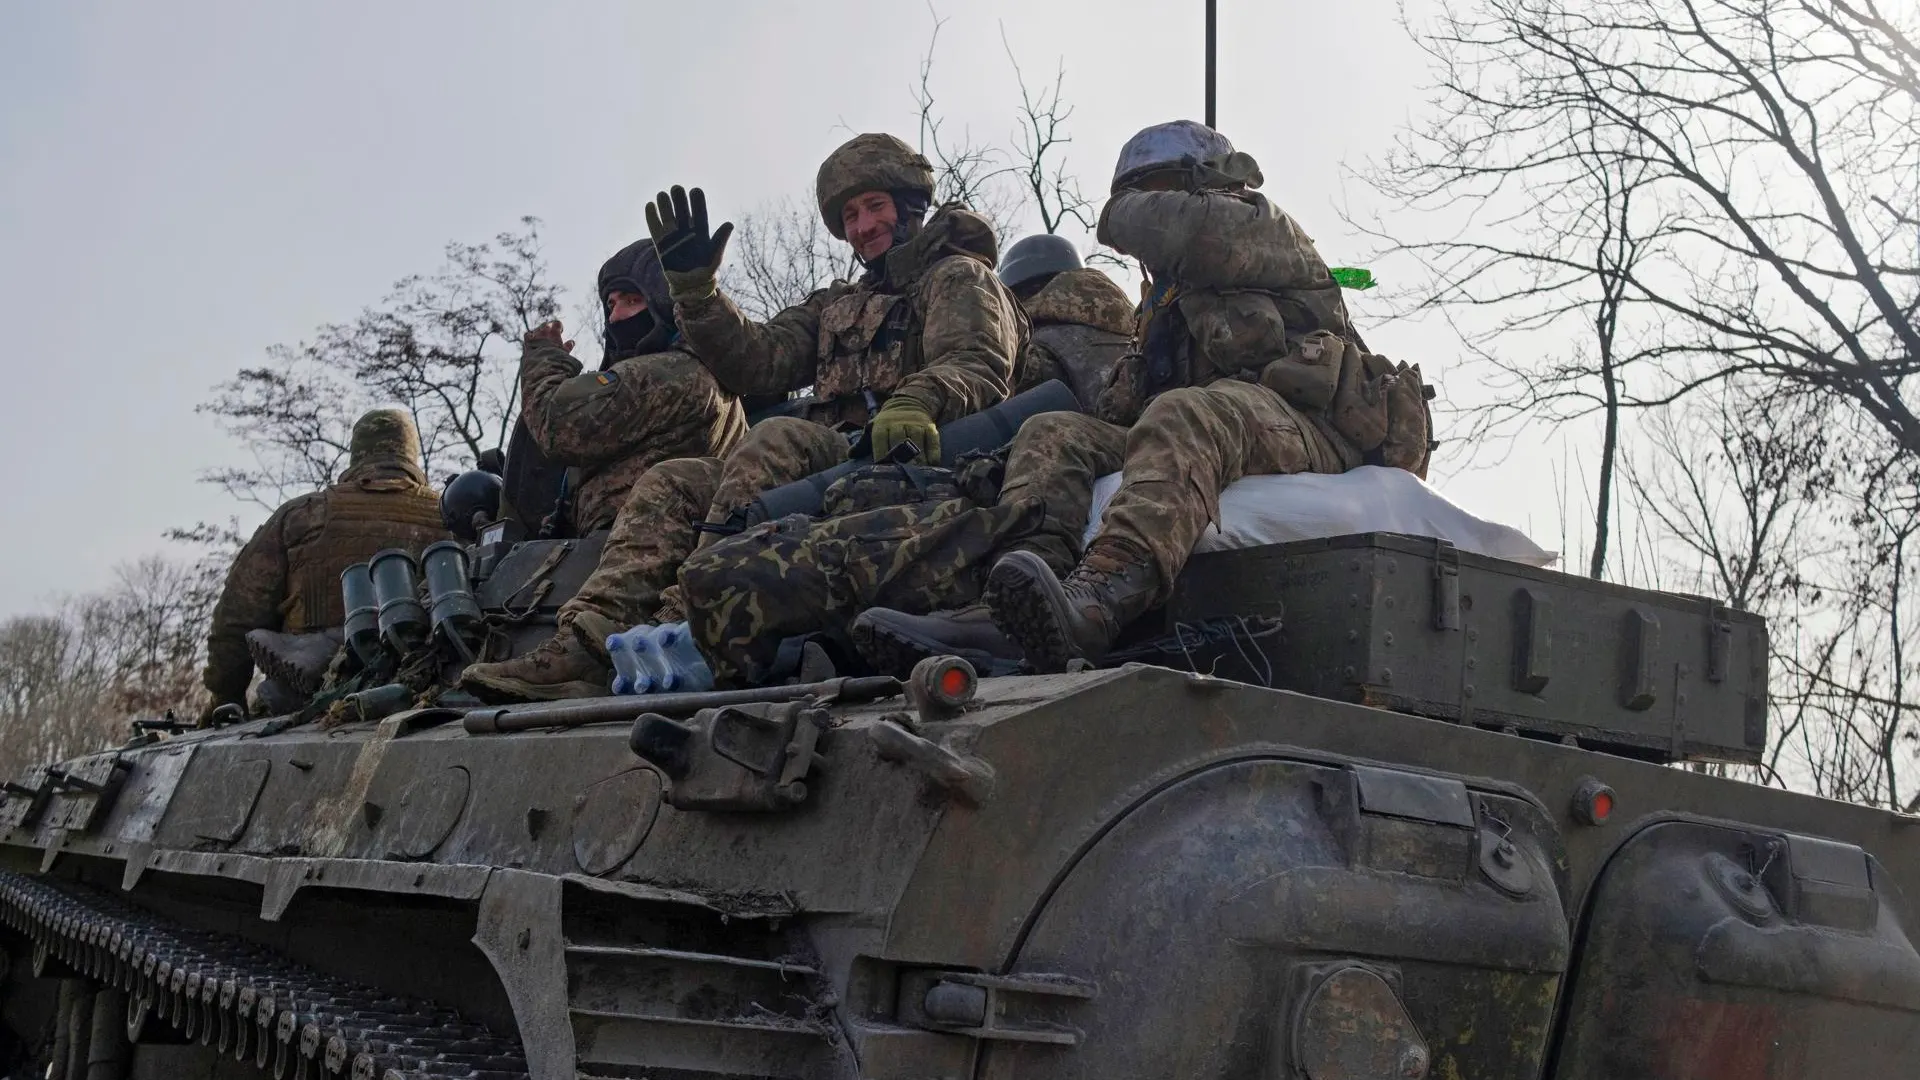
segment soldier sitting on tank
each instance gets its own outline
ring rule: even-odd
[[[243,546],[230,569],[211,618],[204,681],[211,698],[202,726],[222,704],[244,705],[256,662],[267,677],[260,698],[270,712],[292,710],[315,692],[341,640],[339,630],[345,620],[339,576],[345,568],[390,547],[417,550],[446,537],[437,496],[423,474],[419,437],[410,415],[399,409],[380,409],[361,416],[351,431],[348,467],[333,486],[294,498],[277,509]]]
[[[939,461],[938,425],[993,406],[1006,396],[1028,326],[1017,304],[992,273],[998,251],[990,224],[961,205],[942,206],[929,215],[934,177],[928,162],[896,137],[866,133],[837,148],[820,167],[816,183],[818,207],[831,234],[849,242],[867,270],[857,282],[837,282],[761,324],[747,319],[715,283],[732,225],[710,229],[702,191],[662,193],[648,214],[682,335],[721,387],[743,397],[813,389],[804,416],[763,420],[726,458],[686,458],[653,467],[636,484],[613,527],[596,572],[561,610],[555,636],[524,658],[470,666],[461,681],[470,692],[490,701],[536,700],[605,694],[612,679],[605,638],[636,624],[685,621],[673,582],[681,561],[696,548],[701,518],[719,527],[762,491],[818,472],[849,457],[852,434],[865,428],[876,459],[911,449],[922,461]]]
[[[1141,260],[1150,276],[1138,351],[1114,368],[1092,417],[1055,413],[1030,420],[1014,440],[1000,501],[1037,495],[1046,509],[1042,528],[1012,543],[988,575],[982,603],[929,615],[887,607],[864,612],[854,623],[854,639],[874,662],[895,669],[932,652],[1021,658],[1040,671],[1062,671],[1071,659],[1101,660],[1129,622],[1165,601],[1193,545],[1217,514],[1219,492],[1243,476],[1310,471],[1338,473],[1367,462],[1425,472],[1430,424],[1418,369],[1366,353],[1350,323],[1337,286],[1310,240],[1293,220],[1253,191],[1263,179],[1254,160],[1203,124],[1177,122],[1144,129],[1124,146],[1098,230],[1101,241]],[[1124,478],[1091,545],[1078,553],[1096,478],[1118,470]]]
[[[1089,488],[1099,462],[1117,470],[1124,440],[1104,425],[1077,425],[1064,415],[1034,417],[1026,428],[1047,437],[1022,436],[1004,469],[1017,481],[1003,497],[998,489],[1001,458],[970,462],[952,477],[927,473],[908,482],[896,471],[879,467],[844,478],[828,489],[816,521],[775,522],[704,548],[682,564],[679,584],[688,607],[691,636],[718,682],[740,686],[778,676],[798,660],[794,641],[817,639],[846,659],[856,649],[877,670],[904,674],[936,641],[941,651],[965,656],[984,672],[1008,670],[1020,660],[1018,650],[994,628],[983,606],[947,613],[936,635],[912,625],[926,611],[975,599],[994,555],[1023,546],[1050,553],[1066,571],[1079,555],[1073,539],[1084,526],[1085,510],[1040,517],[1051,487]],[[1015,372],[1022,393],[1052,379],[1070,386],[1079,401],[1091,406],[1112,367],[1129,351],[1133,312],[1124,292],[1100,271],[1084,267],[1072,244],[1058,236],[1037,234],[1012,244],[998,272],[1033,322],[1032,337]],[[848,627],[854,616],[877,603],[875,616]]]
[[[521,424],[542,463],[566,467],[563,502],[568,532],[578,535],[610,527],[638,478],[656,463],[676,458],[727,454],[739,443],[747,428],[740,401],[721,389],[697,359],[675,325],[671,297],[650,237],[623,248],[602,266],[597,283],[605,320],[605,356],[597,371],[584,371],[558,321],[547,322],[526,334],[520,368]],[[512,459],[528,453],[524,442],[513,448],[508,467],[518,476],[530,472],[526,462]]]
[[[1122,289],[1100,270],[1086,266],[1070,241],[1054,234],[1037,234],[1020,239],[1009,247],[997,274],[1020,303],[1032,324],[1031,338],[1015,371],[1015,392],[1023,392],[1054,379],[1067,384],[1084,409],[1092,409],[1112,367],[1129,351],[1134,327],[1134,305]]]

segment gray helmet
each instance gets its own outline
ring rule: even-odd
[[[1084,264],[1071,242],[1061,236],[1043,233],[1024,237],[1010,246],[999,266],[998,275],[1003,284],[1010,289],[1016,289],[1023,284],[1041,277],[1081,268]]]
[[[1153,172],[1176,168],[1192,168],[1202,162],[1232,154],[1235,148],[1225,136],[1198,122],[1181,120],[1153,125],[1138,132],[1123,145],[1116,166],[1111,189],[1114,194],[1140,177]]]

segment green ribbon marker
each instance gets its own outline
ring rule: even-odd
[[[1371,271],[1363,268],[1333,267],[1329,272],[1335,282],[1344,289],[1362,291],[1374,288],[1377,284]]]

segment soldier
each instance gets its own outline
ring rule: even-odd
[[[995,405],[1006,396],[1028,326],[1016,303],[992,273],[998,251],[990,224],[962,206],[944,205],[928,215],[935,180],[929,163],[896,137],[864,133],[832,152],[815,179],[818,206],[829,232],[850,244],[867,272],[856,282],[837,282],[762,323],[747,319],[715,283],[733,225],[710,229],[703,191],[661,193],[647,214],[683,336],[722,388],[743,398],[813,389],[800,417],[776,417],[758,423],[728,457],[674,460],[648,471],[622,508],[595,573],[561,611],[556,636],[523,658],[468,668],[461,685],[487,700],[537,700],[605,693],[612,674],[604,643],[609,634],[640,623],[684,621],[672,581],[700,533],[699,518],[719,527],[762,491],[830,467],[848,457],[851,435],[865,426],[876,459],[910,443],[922,461],[939,461],[938,425]]]
[[[1063,670],[1070,659],[1100,660],[1126,623],[1165,600],[1190,550],[1217,512],[1219,491],[1242,476],[1306,471],[1340,472],[1368,461],[1425,472],[1430,424],[1418,370],[1363,353],[1331,276],[1305,232],[1253,190],[1262,182],[1257,164],[1203,124],[1180,122],[1145,129],[1125,145],[1099,228],[1101,241],[1141,259],[1150,277],[1139,351],[1115,367],[1096,407],[1102,418],[1039,416],[1016,437],[1001,500],[1037,491],[1051,524],[1000,557],[987,579],[983,605],[929,615],[883,608],[862,613],[853,626],[861,651],[890,669],[933,651],[1022,656],[1041,672]],[[1106,510],[1100,532],[1076,562],[1062,560],[1086,522],[1093,478],[1118,468],[1123,486]]]
[[[525,335],[520,371],[523,423],[545,461],[571,468],[567,482],[568,516],[575,535],[610,527],[636,480],[653,465],[672,458],[727,454],[745,434],[746,423],[740,402],[720,389],[677,332],[666,281],[651,239],[642,239],[616,253],[601,269],[597,283],[605,318],[605,358],[596,372],[584,371],[558,321],[548,322]]]
[[[211,619],[204,682],[212,697],[207,713],[229,702],[244,705],[256,658],[271,666],[266,673],[296,692],[311,692],[336,644],[316,636],[293,642],[269,632],[299,635],[341,627],[345,621],[339,576],[345,568],[387,548],[419,549],[445,537],[437,496],[425,479],[418,434],[408,413],[398,409],[380,409],[361,416],[352,429],[348,468],[331,487],[292,499],[269,516],[237,555]]]
[[[1070,241],[1054,234],[1035,234],[1010,245],[998,275],[1020,303],[1032,325],[1031,339],[1016,371],[1015,392],[1022,392],[1056,378],[1070,387],[1084,409],[1092,409],[1111,369],[1129,349],[1134,325],[1134,304],[1113,280],[1099,270],[1085,266]]]

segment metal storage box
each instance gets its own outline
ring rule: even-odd
[[[1169,624],[1192,624],[1225,616],[1280,616],[1282,629],[1258,643],[1276,687],[1478,726],[1565,738],[1656,760],[1757,761],[1766,744],[1767,632],[1762,618],[1698,597],[1634,589],[1468,553],[1436,539],[1373,533],[1198,555],[1185,567],[1168,608]],[[1206,650],[1211,656],[1233,658],[1231,648]]]

